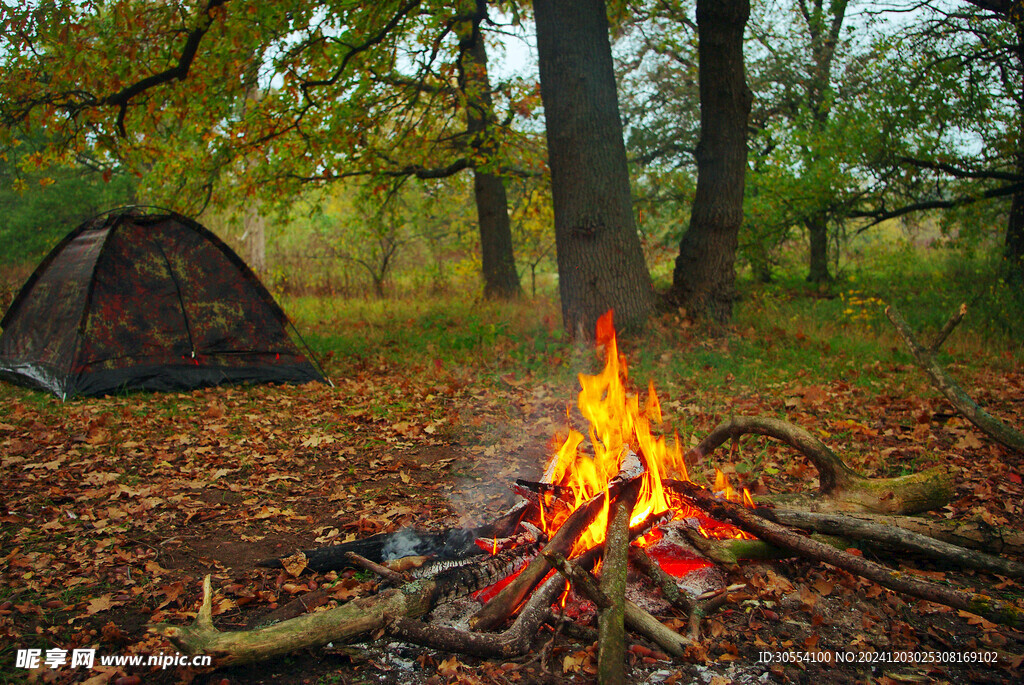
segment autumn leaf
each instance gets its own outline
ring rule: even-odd
[[[288,574],[296,578],[301,575],[308,565],[308,560],[306,555],[300,551],[281,560],[282,565]]]
[[[90,601],[87,607],[87,612],[89,615],[93,615],[99,612],[109,610],[112,605],[112,594],[105,594]]]

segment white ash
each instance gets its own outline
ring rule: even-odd
[[[434,625],[446,626],[466,631],[470,630],[469,620],[481,607],[481,603],[471,597],[462,597],[439,605],[433,609],[430,615],[429,622]]]

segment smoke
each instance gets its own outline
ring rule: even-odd
[[[424,546],[423,541],[414,529],[410,528],[406,528],[399,531],[390,537],[385,544],[381,553],[382,561],[387,561],[412,556],[418,556],[424,554]]]
[[[441,533],[430,533],[410,528],[405,528],[389,536],[381,551],[381,561],[387,561],[412,556],[429,556],[445,560],[461,559],[467,556],[480,553],[480,549],[473,543],[477,536],[475,529],[455,529]]]

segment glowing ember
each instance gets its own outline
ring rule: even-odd
[[[651,432],[651,426],[662,422],[661,408],[652,383],[641,407],[639,395],[627,395],[625,384],[627,373],[625,359],[619,356],[611,312],[607,312],[597,323],[597,342],[605,348],[605,367],[598,375],[580,374],[579,410],[589,423],[588,435],[591,454],[583,453],[584,435],[572,429],[548,466],[544,481],[568,488],[572,494],[569,510],[556,517],[550,508],[545,512],[545,496],[541,498],[541,528],[552,535],[570,512],[609,487],[609,483],[623,470],[626,461],[638,458],[643,468],[641,491],[631,517],[631,525],[637,525],[649,515],[672,511],[675,518],[691,517],[699,513],[663,487],[664,478],[689,480],[678,436],[670,443]],[[592,547],[603,542],[607,525],[607,497],[604,510],[579,539],[575,551]],[[734,502],[742,497],[732,489],[724,473],[716,472],[715,490]],[[713,526],[715,537],[742,537],[742,532],[723,524]],[[749,494],[744,491],[743,501],[752,505]]]

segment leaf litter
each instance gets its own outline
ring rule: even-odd
[[[500,514],[513,500],[504,483],[540,477],[555,434],[566,429],[575,390],[531,372],[381,366],[356,370],[335,385],[233,387],[174,394],[145,394],[61,402],[5,386],[0,393],[0,458],[6,502],[0,510],[0,677],[23,679],[28,672],[12,668],[14,649],[95,647],[100,654],[172,654],[175,648],[145,631],[150,622],[190,622],[197,612],[202,575],[213,574],[215,621],[224,630],[250,628],[292,609],[327,608],[374,591],[376,581],[356,572],[309,574],[299,550],[414,526],[437,529],[483,522]],[[742,587],[704,624],[701,643],[687,664],[661,660],[639,642],[629,650],[631,682],[806,682],[815,678],[848,683],[1018,682],[1024,648],[1022,633],[940,605],[910,601],[844,571],[799,559],[748,563],[727,570],[729,584]],[[698,379],[671,379],[658,388],[667,420],[692,444],[731,412],[779,415],[812,431],[868,476],[897,475],[945,462],[957,473],[955,496],[939,517],[978,520],[1019,530],[1024,524],[1023,461],[979,435],[908,369],[872,369],[884,382],[857,384],[848,378],[819,384],[806,378],[756,387],[704,387]],[[540,654],[505,664],[402,645],[337,646],[251,668],[142,670],[43,668],[30,675],[40,682],[220,682],[562,683],[592,681],[596,654],[592,645],[552,634]],[[693,471],[707,476],[717,464],[754,493],[813,488],[815,471],[782,445],[747,438]],[[995,651],[998,664],[931,663],[920,665],[882,662],[835,666],[813,661],[762,664],[761,654],[957,652]],[[1024,379],[1020,373],[980,369],[972,380],[994,412],[1021,426]],[[928,578],[1021,601],[1021,586],[1010,579],[914,562]],[[255,562],[268,556],[287,559],[282,570],[257,568]],[[663,616],[667,624],[685,627],[685,617]]]

